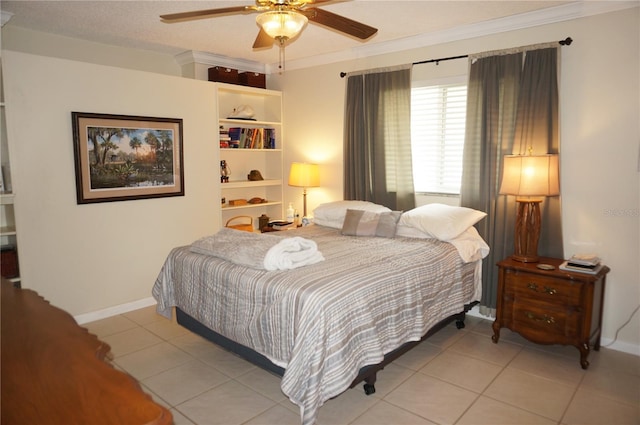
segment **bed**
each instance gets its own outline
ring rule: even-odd
[[[319,224],[288,231],[273,232],[268,235],[279,240],[301,239],[314,242],[323,260],[292,269],[270,270],[243,265],[247,255],[224,258],[192,249],[194,245],[174,248],[166,260],[152,291],[160,314],[170,317],[174,306],[180,324],[282,376],[281,389],[300,408],[303,425],[313,425],[322,403],[364,380],[367,393],[373,392],[376,371],[444,324],[456,319],[462,327],[464,314],[479,298],[481,291],[480,272],[482,259],[489,250],[479,237],[460,235],[453,241],[445,241],[432,237],[405,237],[394,228],[392,237],[380,237],[357,231],[347,232],[345,228],[347,209],[335,223],[319,220]]]

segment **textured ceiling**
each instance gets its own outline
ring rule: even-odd
[[[17,1],[3,0],[0,4],[1,11],[13,14],[6,26],[14,26],[102,43],[154,51],[174,55],[187,51],[205,52],[225,57],[265,64],[272,64],[278,61],[278,50],[276,46],[267,49],[253,50],[252,45],[258,31],[255,14],[224,16],[187,22],[168,24],[160,21],[159,15],[186,11],[253,4],[252,0],[240,1],[38,1],[25,0]],[[378,28],[378,33],[364,43],[360,41],[320,26],[310,23],[297,38],[286,47],[286,62],[304,60],[340,53],[356,52],[364,46],[371,48],[423,35],[436,34],[453,29],[488,23],[515,15],[526,16],[538,13],[552,13],[558,6],[577,2],[549,1],[396,1],[354,0],[333,2],[320,7]]]

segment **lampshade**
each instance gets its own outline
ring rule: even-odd
[[[318,187],[320,183],[319,180],[319,168],[317,164],[301,163],[295,162],[291,164],[288,184],[291,186],[308,188],[309,187]]]
[[[552,154],[544,155],[508,155],[504,157],[503,175],[499,193],[501,194],[523,196],[552,196],[559,195],[559,178],[558,155]]]
[[[292,11],[283,11],[271,11],[262,13],[256,17],[256,21],[269,36],[275,39],[290,39],[295,37],[301,31],[308,21],[307,17],[302,14]]]

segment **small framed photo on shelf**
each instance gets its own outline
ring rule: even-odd
[[[144,199],[184,195],[183,144],[183,124],[182,119],[72,112],[73,141],[75,160],[77,204]]]

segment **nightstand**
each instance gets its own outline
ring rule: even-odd
[[[492,340],[497,343],[500,336],[500,329],[504,327],[518,333],[530,341],[541,344],[555,344],[574,345],[580,352],[580,363],[583,369],[587,369],[589,364],[587,359],[591,345],[597,351],[600,347],[602,315],[606,275],[610,270],[606,265],[595,275],[584,273],[562,271],[558,267],[565,260],[541,257],[539,263],[524,263],[508,258],[498,263],[499,271],[496,318],[492,326],[494,333]],[[537,268],[537,264],[549,264],[554,266],[555,270],[542,270]]]

